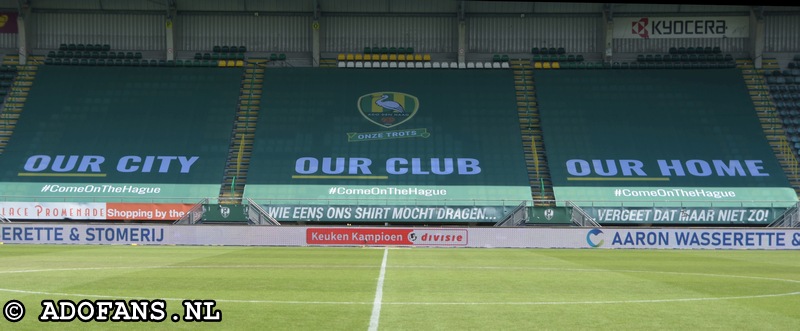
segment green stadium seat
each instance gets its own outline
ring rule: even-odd
[[[214,52],[218,52],[217,53],[222,51],[222,47],[218,45],[214,45],[212,48],[213,53]]]
[[[110,45],[108,44],[103,44],[102,49],[102,50],[107,52],[110,51]]]
[[[280,53],[278,59],[281,61],[285,61],[286,59],[286,54],[282,53]]]
[[[199,52],[198,52],[194,54],[194,60],[201,60],[203,58],[203,54]]]
[[[69,50],[68,49],[68,45],[65,43],[61,43],[58,50],[63,51]]]
[[[238,53],[246,53],[247,51],[247,50],[246,46],[243,45],[238,47]]]
[[[86,50],[86,46],[83,44],[76,44],[76,50],[78,51],[82,51]]]
[[[55,58],[53,57],[49,57],[44,60],[45,65],[53,65],[54,63]]]
[[[539,54],[540,52],[539,48],[537,47],[532,47],[531,50],[531,54]]]

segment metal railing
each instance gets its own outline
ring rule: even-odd
[[[188,210],[186,214],[172,224],[195,224],[202,219],[204,212],[204,205],[208,203],[209,199],[205,198],[193,206]]]
[[[267,225],[280,226],[281,224],[273,217],[262,208],[259,204],[252,200],[253,199],[247,198],[248,204],[247,208],[248,221],[250,224],[261,225]]]
[[[800,204],[795,204],[766,227],[771,228],[800,228]]]
[[[500,221],[495,224],[496,227],[506,227],[521,226],[525,224],[528,220],[528,211],[527,204],[524,200],[520,205],[509,213],[504,219]]]
[[[585,227],[600,227],[602,226],[598,223],[580,207],[571,201],[566,201],[567,206],[571,208],[571,220],[576,226]]]

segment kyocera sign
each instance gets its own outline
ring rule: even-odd
[[[192,167],[199,158],[198,156],[146,156],[126,155],[110,162],[104,156],[96,155],[34,155],[29,157],[23,167],[25,172],[19,175],[38,173],[106,173],[109,168],[120,173],[178,173],[185,174],[190,173]]]
[[[733,17],[638,17],[614,18],[614,38],[640,39],[661,38],[743,38],[749,37],[749,18],[744,16],[737,16]]]

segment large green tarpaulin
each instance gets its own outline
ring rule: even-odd
[[[448,205],[447,201],[458,200],[467,204],[493,205],[518,204],[531,199],[515,101],[513,72],[505,70],[468,71],[408,70],[327,70],[296,68],[268,70],[265,75],[264,94],[244,196],[258,200],[285,198],[284,204],[371,204],[417,204]]]
[[[0,197],[19,200],[60,199],[130,201],[140,200],[174,202],[184,201],[193,202],[218,195],[230,141],[231,129],[237,107],[242,68],[65,67],[61,66],[42,66],[38,72],[23,111],[5,152],[0,157]]]
[[[549,167],[556,197],[559,201],[572,200],[579,204],[602,205],[603,201],[614,205],[620,202],[641,202],[646,206],[656,202],[693,202],[708,204],[754,202],[768,207],[782,201],[786,207],[798,199],[766,139],[740,71],[736,69],[687,70],[583,70],[537,71],[535,75],[537,95]]]

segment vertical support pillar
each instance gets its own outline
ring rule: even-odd
[[[166,56],[166,60],[175,60],[174,35],[174,23],[172,17],[167,17],[165,24]]]
[[[754,61],[754,65],[757,70],[763,68],[763,55],[765,44],[765,26],[763,18],[762,7],[751,9],[750,26],[750,37],[751,43],[750,56]]]
[[[19,60],[18,60],[20,65],[27,65],[27,59],[28,47],[26,31],[26,21],[27,13],[20,12],[17,18],[17,25],[18,29],[17,36]]]
[[[467,47],[466,40],[466,24],[464,20],[459,20],[458,25],[458,56],[457,61],[460,63],[466,63],[466,51]]]
[[[320,29],[321,29],[319,20],[315,19],[312,23],[312,67],[319,67],[320,61]]]
[[[17,37],[19,60],[20,65],[27,65],[27,55],[29,51],[28,43],[27,38],[27,26],[26,22],[31,13],[30,3],[27,1],[20,1],[18,10],[17,21]]]
[[[613,16],[613,4],[607,4],[603,12],[603,24],[601,27],[604,31],[604,37],[602,45],[604,45],[603,59],[604,63],[613,63],[613,33],[614,29]]]

